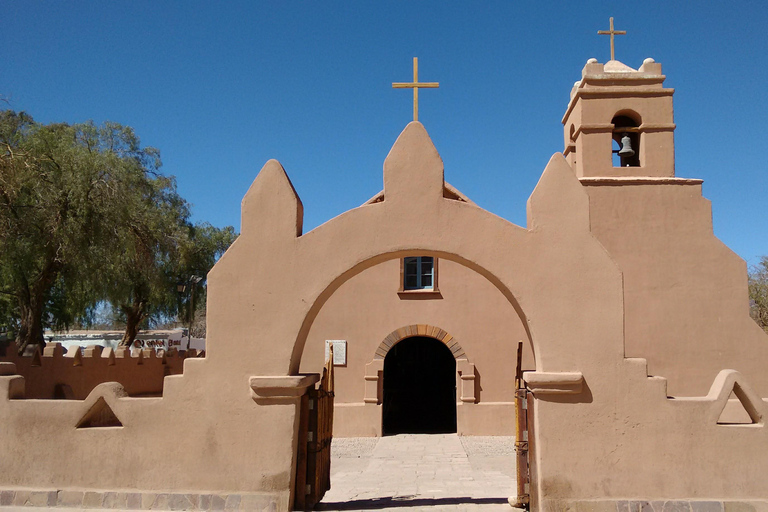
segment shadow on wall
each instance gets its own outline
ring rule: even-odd
[[[580,393],[574,394],[534,394],[537,400],[554,403],[565,404],[588,403],[593,403],[593,395],[586,379],[582,383],[582,389]]]
[[[475,397],[476,403],[481,402],[482,398],[481,399],[482,391],[482,379],[480,370],[475,365],[474,371]]]

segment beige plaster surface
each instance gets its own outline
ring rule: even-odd
[[[364,404],[366,365],[372,361],[381,342],[393,331],[403,326],[418,324],[438,326],[459,342],[464,352],[460,357],[475,365],[474,403],[461,403],[461,381],[457,373],[459,433],[465,435],[510,435],[513,431],[514,372],[508,370],[516,364],[517,341],[524,340],[524,369],[535,369],[527,333],[520,317],[504,295],[486,278],[462,265],[449,260],[440,260],[438,264],[439,294],[400,293],[400,260],[393,259],[367,269],[343,284],[325,304],[312,325],[302,357],[300,372],[320,372],[324,363],[325,340],[347,340],[347,365],[335,368],[335,400],[337,411],[334,426],[336,436],[381,435],[381,408],[375,403]],[[488,415],[489,405],[495,412]]]
[[[765,370],[768,359],[768,337],[749,316],[746,263],[715,237],[712,231],[711,203],[701,195],[701,183],[619,183],[585,183],[590,202],[592,232],[605,247],[622,270],[624,279],[625,321],[625,348],[627,357],[642,357],[648,360],[650,374],[667,378],[670,396],[700,396],[706,393],[718,372],[725,368],[740,370],[763,397],[768,397],[768,374]]]

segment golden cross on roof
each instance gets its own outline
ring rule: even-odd
[[[413,59],[413,82],[409,83],[392,83],[393,88],[413,88],[413,98],[414,104],[413,109],[414,117],[414,121],[418,121],[418,88],[438,88],[440,83],[434,82],[426,82],[422,83],[418,82],[418,60],[415,56]]]
[[[599,30],[597,35],[610,35],[611,60],[615,60],[614,35],[626,35],[626,31],[623,30],[619,31],[614,30],[614,24],[613,22],[614,18],[610,17],[610,31]]]

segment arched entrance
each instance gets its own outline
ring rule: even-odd
[[[457,431],[456,414],[456,361],[450,349],[442,342],[434,338],[422,336],[414,336],[402,340],[388,351],[384,361],[383,386],[382,434],[389,435],[404,433],[453,433]]]

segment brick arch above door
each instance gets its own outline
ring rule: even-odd
[[[445,344],[451,351],[455,359],[467,359],[466,354],[456,338],[440,328],[434,326],[423,324],[414,324],[397,329],[386,336],[375,351],[374,359],[384,359],[391,348],[400,341],[406,338],[417,336],[422,336],[434,338]]]
[[[387,335],[376,350],[373,358],[365,367],[365,390],[364,403],[381,405],[383,398],[382,381],[380,377],[383,371],[385,357],[391,348],[404,339],[417,336],[431,337],[437,339],[447,346],[456,360],[456,369],[460,382],[460,400],[464,403],[476,403],[475,376],[475,367],[468,359],[464,350],[457,339],[439,327],[423,324],[415,324],[399,328]]]

